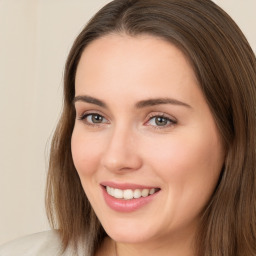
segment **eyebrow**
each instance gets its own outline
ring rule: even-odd
[[[165,104],[170,104],[174,105],[183,106],[189,108],[193,108],[188,104],[175,99],[169,98],[156,98],[154,99],[150,99],[139,101],[136,105],[137,108],[141,108],[145,107],[158,105]]]
[[[78,96],[74,97],[73,101],[73,105],[74,104],[79,101],[80,101],[93,104],[97,105],[104,108],[107,108],[107,104],[100,100],[90,96],[82,95],[84,96]]]
[[[175,99],[169,98],[154,98],[152,99],[148,99],[137,102],[135,105],[136,108],[141,108],[148,107],[152,106],[165,104],[169,104],[187,107],[188,108],[193,108],[188,104]],[[74,104],[79,101],[97,105],[104,108],[108,108],[107,104],[103,101],[93,97],[85,95],[81,95],[83,96],[76,96],[73,101],[73,105]]]

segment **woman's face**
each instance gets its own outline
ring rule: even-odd
[[[189,62],[180,50],[168,42],[151,36],[132,37],[125,35],[109,35],[92,42],[84,51],[77,69],[75,84],[75,99],[76,119],[72,139],[72,153],[75,166],[80,177],[83,188],[90,202],[105,230],[116,241],[130,243],[141,243],[157,241],[170,241],[170,237],[181,240],[193,236],[201,214],[216,186],[224,160],[224,152],[221,140],[212,115],[201,91],[197,79]]]

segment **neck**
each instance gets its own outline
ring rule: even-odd
[[[191,256],[195,255],[194,242],[194,235],[182,234],[178,236],[178,232],[172,237],[164,237],[153,240],[153,239],[149,241],[141,243],[131,243],[115,241],[108,237],[106,237],[102,245],[99,250],[96,254],[96,256],[146,256]]]
[[[177,241],[177,239],[174,243],[174,241],[168,241],[160,243],[158,242],[156,243],[152,242],[152,241],[146,244],[146,243],[141,244],[141,243],[132,244],[124,243],[116,243],[116,256],[159,256],[157,255],[166,256],[193,256],[194,254],[193,243],[191,240],[183,241]]]

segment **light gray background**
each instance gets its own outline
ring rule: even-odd
[[[60,113],[62,96],[62,81],[64,65],[68,52],[75,37],[93,14],[101,7],[109,1],[104,0],[0,0],[0,244],[23,235],[49,229],[44,208],[44,195],[48,156],[50,140]],[[243,30],[255,51],[256,47],[256,19],[255,15],[256,5],[256,0],[217,0],[216,2],[230,14]]]

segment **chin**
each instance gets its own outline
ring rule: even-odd
[[[108,232],[108,234],[111,238],[117,242],[122,243],[132,244],[139,243],[143,243],[149,241],[151,237],[147,236],[149,235],[147,234],[135,232],[116,232],[110,231],[112,232]]]
[[[109,221],[108,225],[103,226],[106,232],[111,238],[117,242],[126,243],[142,243],[150,240],[153,238],[153,234],[155,234],[154,228],[145,223],[142,225],[138,225],[138,223],[132,223],[128,220],[127,220],[122,223],[124,224],[118,223],[115,224],[110,222]]]

